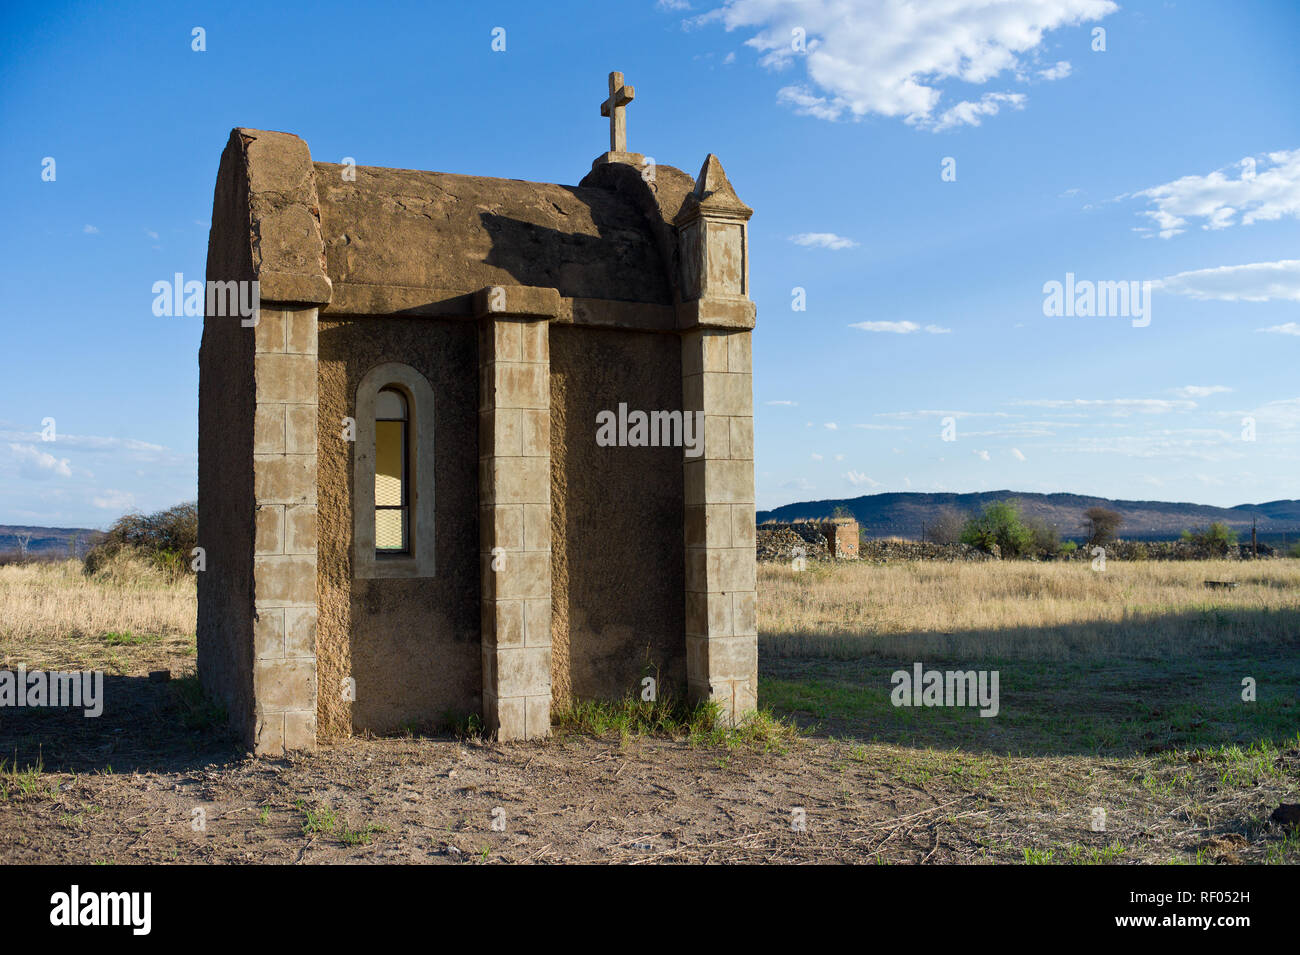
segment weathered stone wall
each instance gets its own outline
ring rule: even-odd
[[[661,689],[685,691],[683,495],[682,448],[599,447],[595,441],[597,412],[616,409],[620,401],[637,410],[667,410],[681,408],[681,345],[676,335],[551,326],[552,603],[552,689],[557,707],[573,700],[620,698],[639,690],[643,674],[659,675]]]
[[[388,733],[406,724],[433,724],[482,712],[479,625],[478,425],[476,328],[471,320],[393,318],[320,321],[319,451],[318,662],[320,685],[318,716],[322,736],[343,736],[354,729]],[[354,444],[341,439],[342,417],[352,415],[357,387],[368,369],[387,361],[405,362],[425,377],[433,390],[434,437],[435,577],[415,579],[385,578],[353,580],[351,559],[353,529],[352,494]],[[356,682],[356,702],[342,700],[341,681],[350,675]]]
[[[254,499],[253,493],[254,329],[241,326],[240,318],[206,316],[199,356],[198,487],[199,545],[206,551],[206,569],[198,575],[197,655],[199,677],[206,691],[227,708],[233,730],[243,739],[252,740],[254,717],[253,686],[253,571]],[[251,281],[254,275],[247,239],[247,180],[240,147],[233,139],[223,154],[215,190],[206,272],[208,281]]]

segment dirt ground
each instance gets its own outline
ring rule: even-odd
[[[1296,839],[1267,823],[1268,812],[1293,789],[1300,766],[1300,747],[1269,756],[1277,765],[1244,783],[1225,776],[1224,767],[1185,753],[1129,758],[1078,756],[1015,757],[804,735],[765,751],[650,737],[606,738],[565,733],[547,742],[505,745],[455,738],[356,739],[293,758],[254,761],[214,729],[187,730],[177,725],[189,715],[176,683],[152,683],[143,675],[108,678],[106,712],[97,720],[64,711],[21,711],[0,721],[0,753],[8,762],[0,781],[0,863],[203,863],[767,862],[946,863],[989,862],[1231,862],[1296,860]],[[1093,831],[1094,807],[1106,809],[1104,831]],[[39,764],[43,773],[14,772]]]

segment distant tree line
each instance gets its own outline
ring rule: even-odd
[[[924,528],[923,539],[940,544],[964,543],[1006,557],[1049,555],[1076,549],[1072,541],[1061,545],[1058,529],[1043,518],[1022,516],[1019,502],[1013,499],[988,502],[979,515],[971,516],[951,507],[940,508]],[[1105,546],[1115,541],[1125,519],[1118,511],[1095,505],[1083,511],[1080,525],[1087,547]],[[1213,522],[1207,527],[1182,531],[1181,539],[1218,554],[1226,554],[1237,544],[1238,534],[1222,522]]]

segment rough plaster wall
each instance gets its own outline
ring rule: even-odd
[[[556,706],[575,699],[620,698],[639,691],[642,676],[659,674],[661,692],[685,692],[683,495],[683,461],[681,448],[603,448],[595,445],[596,413],[626,402],[631,410],[672,410],[682,408],[681,345],[678,336],[552,325],[551,329],[553,626],[552,684]]]
[[[658,244],[634,202],[612,190],[376,167],[355,167],[355,181],[344,181],[341,166],[317,161],[315,169],[326,247],[327,273],[334,282],[471,291],[498,284],[519,284],[558,289],[562,295],[672,304],[667,272]]]
[[[254,524],[253,473],[253,380],[254,329],[241,327],[238,317],[206,317],[200,351],[198,464],[199,543],[206,551],[206,570],[198,575],[197,663],[201,682],[211,696],[225,705],[233,728],[248,742],[253,731],[253,546]],[[252,280],[246,177],[240,152],[232,143],[223,155],[215,189],[206,276],[211,281]]]
[[[319,331],[318,658],[318,730],[322,738],[343,736],[355,729],[389,733],[407,723],[428,724],[481,711],[481,678],[479,601],[477,345],[473,321],[389,318],[320,321]],[[366,370],[387,360],[410,364],[430,381],[435,405],[434,473],[436,578],[430,579],[351,579],[353,445],[340,439],[341,418],[352,415],[356,389]],[[356,680],[356,702],[343,702],[339,682],[349,675]]]

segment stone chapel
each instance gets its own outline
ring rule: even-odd
[[[756,707],[757,665],[751,338],[756,316],[748,285],[748,207],[738,198],[716,157],[708,154],[696,178],[628,151],[625,111],[635,92],[614,72],[600,113],[610,119],[610,147],[577,186],[313,161],[306,141],[287,133],[235,128],[223,152],[216,181],[206,270],[208,283],[254,283],[261,310],[250,320],[222,315],[209,293],[199,360],[199,540],[207,566],[198,576],[198,671],[205,689],[226,707],[233,727],[256,753],[277,754],[366,730],[383,733],[478,716],[499,741],[539,738],[549,733],[552,707],[578,700],[641,697],[649,677],[657,693],[716,700],[732,723]],[[689,445],[697,422],[704,439]]]

